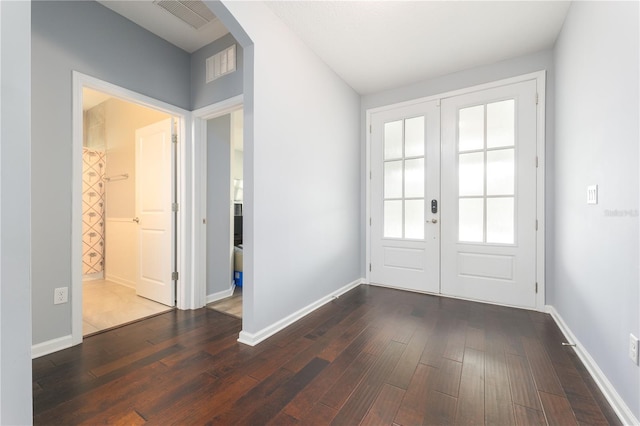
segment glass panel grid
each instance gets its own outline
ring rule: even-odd
[[[424,239],[424,217],[425,175],[424,134],[425,116],[421,116],[385,123],[384,127],[383,182],[383,237],[391,238]]]
[[[459,109],[458,136],[458,236],[460,242],[499,244],[515,244],[515,101],[514,99]]]

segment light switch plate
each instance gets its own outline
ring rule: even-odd
[[[596,185],[591,185],[587,187],[587,204],[591,204],[594,205],[598,204],[598,186]]]
[[[632,361],[637,365],[638,365],[638,349],[639,342],[637,337],[636,337],[632,334],[630,334],[629,345],[629,356]]]

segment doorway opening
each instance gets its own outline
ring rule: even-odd
[[[239,108],[219,116],[206,120],[206,165],[206,215],[204,221],[206,225],[206,297],[207,307],[242,319],[243,253],[243,167],[244,163],[243,132],[243,108]]]
[[[176,215],[173,206],[176,199],[176,155],[173,140],[178,124],[177,118],[166,112],[121,99],[104,92],[83,87],[82,92],[82,281],[82,335],[85,336],[170,310],[175,306],[175,278],[172,274],[176,267]]]

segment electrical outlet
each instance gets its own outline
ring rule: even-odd
[[[630,334],[629,345],[629,356],[632,361],[637,365],[638,363],[638,349],[639,341],[637,337],[636,337],[632,334]]]
[[[55,288],[54,291],[54,304],[60,304],[67,303],[68,301],[68,287],[63,287],[59,288]]]

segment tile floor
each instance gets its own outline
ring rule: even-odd
[[[105,280],[95,280],[83,282],[83,335],[87,335],[119,325],[170,310],[170,307],[136,295],[135,290],[131,288]]]
[[[242,318],[242,287],[235,287],[234,294],[230,297],[208,304],[207,307],[211,309],[225,313],[238,318]]]

